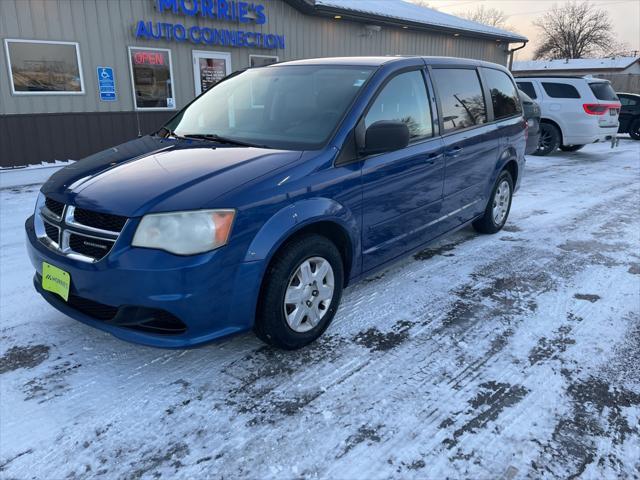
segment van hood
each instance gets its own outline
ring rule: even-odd
[[[241,185],[300,158],[302,152],[222,145],[208,141],[163,139],[158,137],[145,136],[87,157],[56,172],[42,187],[42,193],[55,200],[93,210],[131,217],[136,217],[153,212],[232,207],[236,205],[212,205],[214,199]]]

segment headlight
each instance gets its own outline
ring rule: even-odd
[[[39,192],[35,206],[34,214],[39,214],[43,207],[44,207],[46,198],[44,194],[41,192]]]
[[[132,242],[133,246],[159,249],[181,255],[190,255],[213,250],[226,244],[229,236],[235,215],[235,210],[201,210],[193,211],[153,214],[145,215],[138,226]]]

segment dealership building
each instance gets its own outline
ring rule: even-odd
[[[0,0],[0,39],[4,50],[0,54],[0,167],[6,168],[59,160],[76,159],[156,130],[179,109],[233,71],[301,58],[370,55],[441,55],[480,59],[507,65],[512,50],[528,40],[520,35],[473,22],[400,0],[266,0],[250,1],[228,0]]]

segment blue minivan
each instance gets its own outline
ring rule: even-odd
[[[514,80],[504,67],[482,61],[435,57],[353,57],[294,61],[236,72],[190,103],[159,131],[90,156],[57,172],[43,185],[33,215],[26,222],[29,255],[36,272],[33,285],[50,304],[71,317],[127,340],[159,347],[189,347],[252,328],[263,341],[285,349],[301,348],[321,335],[336,314],[344,287],[439,238],[471,223],[478,232],[495,233],[503,227],[522,176],[527,129]]]

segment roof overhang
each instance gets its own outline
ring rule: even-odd
[[[397,28],[408,28],[413,30],[434,32],[435,31],[440,33],[495,41],[505,43],[527,43],[529,38],[518,35],[508,35],[499,32],[495,32],[488,33],[450,26],[446,26],[421,22],[381,15],[369,12],[359,11],[347,8],[342,8],[335,5],[330,5],[316,4],[314,0],[284,0],[289,4],[306,14],[329,18],[333,18],[338,15],[345,20],[368,24],[374,24],[382,26],[391,26]]]

